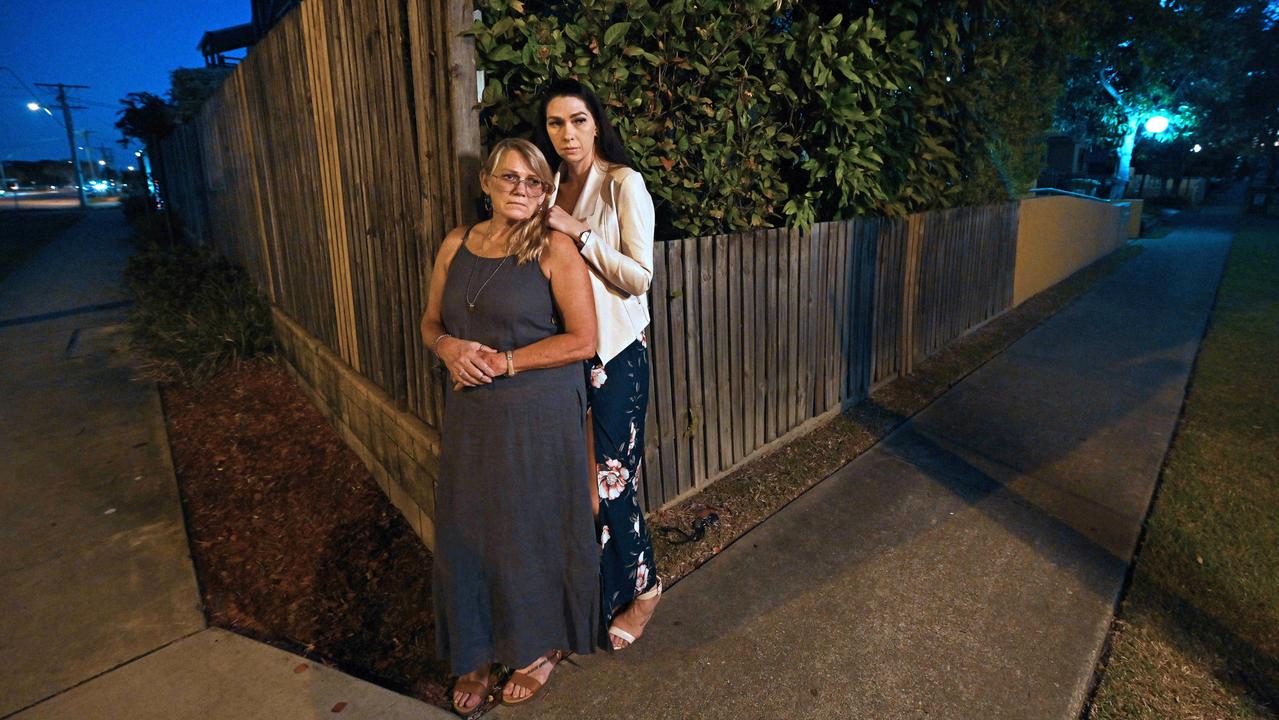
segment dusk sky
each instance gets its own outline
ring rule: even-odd
[[[44,112],[31,112],[26,106],[33,98],[14,75],[36,92],[38,102],[53,102],[57,90],[35,87],[36,82],[87,85],[91,87],[68,92],[73,104],[88,107],[73,114],[75,130],[90,130],[92,146],[106,145],[118,165],[126,164],[126,151],[117,144],[121,134],[114,128],[120,99],[130,92],[146,91],[165,96],[169,88],[169,71],[178,67],[201,67],[205,63],[196,46],[205,31],[250,21],[250,0],[198,1],[115,0],[111,2],[75,2],[67,0],[0,0],[0,65],[13,71],[0,69],[0,160],[68,159],[65,130]]]

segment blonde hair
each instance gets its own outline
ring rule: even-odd
[[[484,164],[481,171],[491,184],[494,172],[506,151],[518,152],[537,176],[545,184],[546,190],[532,216],[516,224],[508,237],[508,252],[516,256],[518,264],[539,259],[542,252],[549,243],[550,231],[546,224],[546,215],[553,185],[553,174],[542,152],[531,142],[518,138],[508,138],[498,142]]]

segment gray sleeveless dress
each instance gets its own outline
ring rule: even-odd
[[[580,362],[557,368],[522,371],[478,387],[446,392],[439,477],[435,492],[436,546],[433,580],[438,650],[458,675],[492,661],[521,668],[552,648],[591,653],[599,637],[599,547],[595,541],[585,445],[585,382]],[[449,268],[441,310],[445,331],[458,338],[478,341],[500,351],[522,347],[561,331],[548,280],[535,260],[518,266],[514,257],[505,260],[477,257],[462,242]],[[475,308],[467,311],[468,281]],[[478,288],[492,275],[492,279],[476,298]]]

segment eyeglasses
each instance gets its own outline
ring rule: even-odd
[[[546,193],[548,187],[547,183],[536,177],[522,178],[515,174],[511,173],[505,173],[500,175],[489,174],[499,181],[499,186],[506,192],[512,192],[523,182],[529,196],[534,198],[539,197]]]

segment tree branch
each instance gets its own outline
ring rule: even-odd
[[[1113,85],[1112,81],[1107,75],[1107,68],[1104,67],[1099,70],[1098,75],[1100,83],[1103,88],[1116,102],[1125,112],[1129,112],[1129,107],[1122,96]]]

